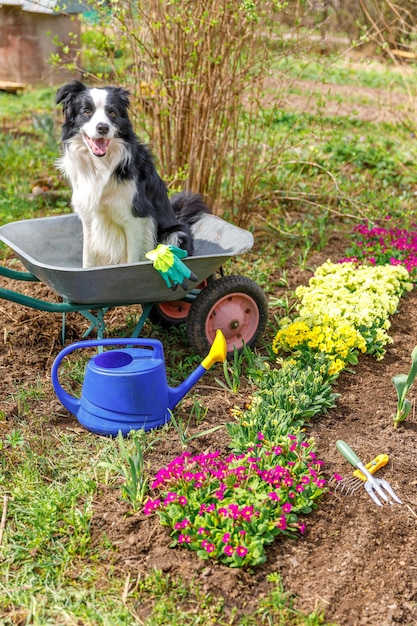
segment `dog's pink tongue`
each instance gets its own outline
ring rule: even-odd
[[[105,156],[107,151],[108,146],[111,140],[105,138],[101,138],[93,139],[86,135],[87,142],[91,150],[95,156]]]
[[[103,156],[107,153],[107,148],[110,142],[108,139],[100,138],[98,139],[93,140],[93,147],[92,145],[93,153],[97,156]]]

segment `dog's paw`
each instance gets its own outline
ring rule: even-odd
[[[186,251],[188,256],[192,256],[194,251],[193,244],[193,239],[190,233],[189,233],[184,230],[178,230],[171,233],[164,238],[164,244],[176,247]]]

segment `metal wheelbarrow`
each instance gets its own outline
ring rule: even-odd
[[[149,261],[132,264],[86,268],[82,268],[82,227],[79,218],[74,214],[60,216],[21,220],[0,227],[0,239],[11,248],[27,270],[22,272],[0,266],[0,276],[22,281],[41,281],[60,296],[61,302],[49,302],[0,287],[0,298],[43,311],[61,313],[63,317],[63,343],[65,338],[65,313],[75,311],[86,317],[91,324],[84,337],[96,329],[98,339],[104,338],[105,326],[104,316],[110,307],[141,304],[142,313],[131,337],[139,336],[146,318],[166,326],[185,323],[188,341],[195,352],[202,355],[206,354],[215,337],[216,330],[221,329],[226,339],[228,355],[232,355],[235,347],[242,350],[243,345],[255,346],[264,332],[268,316],[268,301],[262,289],[251,279],[237,275],[216,277],[215,274],[229,258],[247,252],[253,245],[253,234],[212,215],[205,215],[192,226],[195,239],[195,255],[184,260],[190,269],[198,278],[198,287],[185,292],[180,289],[171,291]]]

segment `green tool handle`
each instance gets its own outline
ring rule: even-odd
[[[362,465],[360,458],[356,454],[350,447],[347,443],[339,439],[336,443],[336,448],[342,455],[345,459],[355,467],[358,467],[358,465]]]

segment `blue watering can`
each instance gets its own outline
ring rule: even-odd
[[[169,387],[167,383],[163,347],[160,341],[152,339],[113,339],[91,340],[76,342],[62,350],[54,361],[51,374],[53,387],[57,396],[62,403],[78,420],[85,428],[99,435],[117,436],[120,430],[125,437],[131,430],[143,429],[147,430],[158,427],[169,421],[170,412],[201,377],[215,362],[225,362],[227,351],[226,341],[221,331],[217,329],[215,338],[209,353],[192,374],[176,388]],[[104,351],[91,358],[87,365],[80,399],[66,392],[58,382],[58,369],[65,356],[78,349],[97,346],[118,346],[118,345],[139,347]]]

